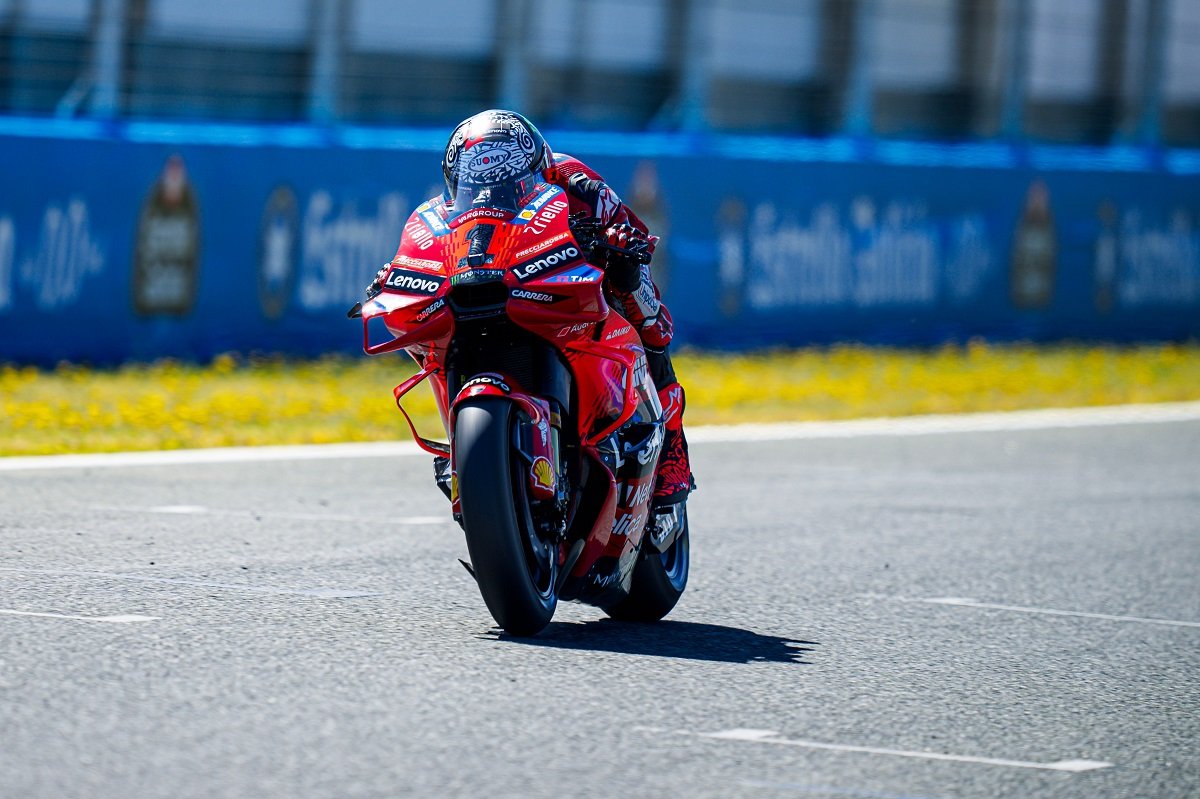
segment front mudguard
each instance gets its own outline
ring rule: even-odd
[[[528,465],[526,472],[530,496],[538,500],[554,500],[559,494],[561,477],[560,472],[561,460],[558,453],[557,432],[551,426],[551,407],[545,399],[527,394],[516,389],[514,381],[499,373],[479,374],[466,382],[450,404],[448,416],[450,430],[454,430],[458,410],[464,402],[482,397],[497,397],[511,402],[528,417],[530,434],[527,440],[514,443]],[[458,504],[456,472],[454,464],[454,443],[451,439],[451,499],[455,513],[459,512]]]

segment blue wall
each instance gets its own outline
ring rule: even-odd
[[[582,157],[602,172],[665,240],[657,267],[683,341],[706,346],[749,347],[849,340],[924,345],[976,335],[1002,339],[1177,339],[1200,335],[1200,157],[1194,153],[865,142],[571,133],[547,136],[556,149]],[[436,192],[443,132],[177,126],[0,120],[0,360],[46,363],[65,358],[101,363],[166,356],[205,358],[230,349],[310,353],[358,348],[361,330],[343,316],[377,268],[390,258],[410,208]]]

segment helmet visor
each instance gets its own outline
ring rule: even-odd
[[[448,205],[448,217],[452,219],[471,210],[484,207],[503,210],[515,213],[523,207],[523,203],[538,187],[542,182],[541,177],[528,170],[518,174],[508,175],[493,182],[481,182],[477,176],[460,176],[454,193]]]

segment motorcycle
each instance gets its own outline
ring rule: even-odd
[[[404,350],[417,363],[417,373],[395,387],[393,394],[418,446],[435,456],[435,477],[465,535],[472,575],[495,622],[511,635],[534,635],[549,623],[560,599],[594,604],[616,619],[654,621],[669,613],[686,587],[690,558],[686,503],[655,510],[651,502],[666,420],[682,411],[680,396],[659,395],[648,372],[644,348],[635,328],[604,300],[604,266],[611,253],[647,261],[644,244],[625,249],[607,245],[598,220],[569,216],[566,193],[556,185],[539,181],[521,197],[481,196],[442,217],[430,202],[418,207],[407,224],[400,252],[350,315],[362,319],[364,352],[373,355]],[[428,379],[449,441],[436,441],[419,435],[401,399]]]

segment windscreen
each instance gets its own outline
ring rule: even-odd
[[[447,208],[449,221],[469,211],[480,208],[491,208],[507,211],[514,214],[519,211],[541,184],[541,177],[527,173],[513,179],[491,184],[472,185],[460,180],[455,194]]]
[[[454,194],[449,199],[449,217],[453,218],[475,208],[488,207],[514,212],[520,209],[520,202],[534,190],[541,178],[532,171],[535,155],[531,138],[527,147],[521,136],[511,137],[506,135],[466,141],[464,148],[451,170],[449,185],[454,186]]]

